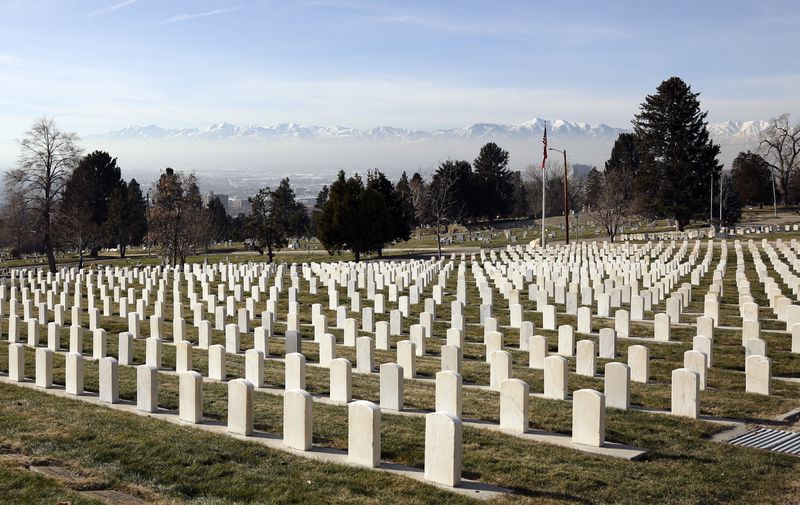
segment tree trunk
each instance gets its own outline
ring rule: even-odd
[[[353,253],[354,251],[355,262],[359,263],[360,259],[361,254],[359,250],[354,250]]]
[[[83,251],[82,247],[79,247],[79,257],[78,270],[80,271],[83,267]]]
[[[126,252],[126,246],[120,245],[119,250],[120,254],[120,258],[125,258]]]
[[[271,244],[268,244],[267,248],[268,252],[268,259],[269,263],[272,263],[273,261],[274,253]]]
[[[442,259],[441,240],[440,227],[440,223],[437,219],[436,226],[436,239],[437,243],[438,259]]]
[[[53,247],[51,241],[49,229],[45,231],[44,240],[45,251],[48,262],[49,269],[51,273],[56,273],[57,269],[56,261],[54,252]]]

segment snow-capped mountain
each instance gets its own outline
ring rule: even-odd
[[[432,139],[473,139],[498,140],[507,139],[522,140],[542,136],[546,124],[550,135],[555,138],[568,138],[574,140],[594,140],[605,141],[614,140],[618,134],[631,130],[602,124],[594,125],[557,119],[552,121],[538,118],[516,124],[476,123],[460,128],[445,129],[430,131],[417,130],[387,126],[380,126],[364,130],[342,126],[308,126],[296,123],[277,123],[267,126],[252,125],[240,126],[225,122],[212,124],[204,128],[166,129],[154,125],[144,126],[133,126],[101,134],[86,136],[90,138],[116,140],[153,139],[218,141],[225,140],[268,139],[344,139],[386,141],[402,141]],[[718,142],[731,139],[739,140],[756,139],[769,123],[762,120],[748,121],[730,121],[709,124],[709,132]]]
[[[751,121],[729,121],[709,124],[708,128],[711,136],[715,138],[736,139],[742,139],[757,138],[767,127],[770,122],[762,120],[755,120]]]

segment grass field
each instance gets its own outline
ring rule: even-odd
[[[456,503],[475,501],[419,482],[379,472],[321,463],[231,438],[56,397],[41,392],[0,384],[0,454],[0,492],[7,490],[12,503],[89,503],[62,483],[33,474],[24,467],[32,463],[65,466],[87,477],[84,486],[103,484],[156,503],[376,503],[391,500],[403,503]],[[800,495],[800,459],[712,442],[709,438],[727,427],[720,424],[634,410],[607,409],[607,440],[650,449],[642,460],[631,462],[528,441],[503,433],[465,427],[463,477],[510,488],[514,494],[500,500],[518,503],[794,503]],[[739,329],[716,329],[715,334],[715,365],[708,374],[709,389],[700,395],[703,415],[740,419],[755,424],[770,424],[774,417],[800,406],[800,383],[773,380],[773,397],[744,394],[744,356]],[[675,344],[647,342],[651,355],[651,383],[632,385],[632,404],[652,410],[669,410],[671,370],[679,367],[695,333],[690,326],[675,326],[671,331]],[[382,428],[382,459],[421,468],[423,464],[424,418],[384,414]],[[342,449],[347,447],[347,407],[314,403],[314,445]],[[531,397],[531,429],[571,433],[571,403]],[[481,327],[468,324],[465,337],[463,373],[465,384],[487,384],[489,374]],[[800,355],[790,353],[787,333],[764,332],[776,377],[800,377]],[[417,359],[418,376],[432,378],[439,369],[439,351],[451,315],[448,302],[437,308],[434,336],[427,345],[427,356]],[[469,387],[464,390],[464,418],[498,422],[499,396],[494,392]],[[720,313],[722,326],[741,327],[735,281],[736,255],[730,243]],[[259,392],[255,396],[255,429],[277,434],[282,432],[282,398]],[[755,301],[762,307],[762,329],[784,330],[784,324],[774,319],[746,246],[743,257]],[[227,384],[210,382],[204,385],[204,414],[207,419],[226,422]],[[420,381],[405,381],[406,407],[431,411],[434,403],[434,385]],[[514,377],[528,381],[532,392],[542,391],[542,371],[527,368],[527,352],[514,351]],[[379,386],[377,375],[353,375],[353,398],[379,401]],[[160,374],[160,407],[177,409],[177,377],[167,373]],[[693,290],[693,300],[680,322],[691,324],[702,310],[702,297],[711,281],[712,269]],[[329,370],[309,366],[306,388],[314,395],[328,395]],[[102,317],[101,326],[109,332],[108,354],[117,355],[116,334],[128,328],[120,317]],[[135,400],[135,369],[120,367],[120,391],[122,399]],[[603,379],[569,374],[569,391],[585,388],[603,390]],[[281,387],[285,378],[282,362],[271,360],[266,365],[266,383]],[[327,303],[327,295],[301,294],[301,321],[309,323],[311,303]],[[227,356],[227,378],[243,377],[244,356]],[[319,357],[309,327],[303,327],[304,353],[311,364]],[[85,362],[86,390],[97,391],[97,363]],[[524,319],[541,326],[541,316],[523,295]],[[167,342],[171,340],[172,298],[169,285],[165,305]],[[495,316],[501,326],[509,323],[509,311],[500,307],[501,296],[495,293]],[[206,373],[207,353],[195,347],[193,369]],[[163,369],[175,368],[175,347],[164,345]],[[64,384],[64,356],[55,355],[55,383]],[[144,363],[144,340],[134,341],[134,364]],[[632,324],[635,336],[652,337],[650,324]],[[375,351],[377,364],[396,360],[394,351]],[[507,347],[518,348],[517,330],[504,330]],[[618,361],[626,361],[626,347],[640,341],[618,341]],[[282,356],[283,342],[278,337],[270,342],[270,355]],[[478,307],[473,302],[464,308],[467,321],[477,321]],[[563,314],[565,306],[558,306],[558,324],[575,324],[575,317]],[[613,319],[593,318],[593,331],[614,325]],[[556,331],[536,330],[547,337],[551,352],[556,350]],[[33,349],[26,350],[27,377],[33,377]],[[7,347],[0,344],[0,371],[7,371]],[[355,350],[338,346],[338,355],[355,362]],[[478,300],[477,287],[468,282],[468,299]],[[197,329],[187,323],[188,339],[197,343]],[[224,334],[215,330],[212,343],[224,343]],[[288,311],[288,299],[282,296],[278,313]],[[446,291],[453,296],[456,278],[451,276]],[[89,353],[92,343],[87,331],[83,353]],[[242,348],[252,347],[252,336],[243,336]],[[713,266],[720,260],[720,245],[715,246]],[[274,332],[281,337],[286,327],[279,323]],[[577,334],[576,338],[597,340],[597,336]],[[184,316],[189,324],[193,317],[185,307]],[[342,331],[330,328],[341,343]],[[148,335],[149,324],[142,324],[143,337]],[[62,342],[68,341],[68,329],[63,329]],[[600,373],[607,360],[596,361]],[[665,309],[662,303],[646,316]],[[414,320],[404,321],[404,334]],[[346,300],[346,290],[340,290],[340,300]],[[430,297],[430,285],[422,296]],[[325,311],[332,321],[336,313]]]

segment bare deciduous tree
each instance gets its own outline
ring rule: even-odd
[[[542,178],[545,177],[545,193],[546,217],[563,216],[564,212],[563,169],[563,163],[553,162],[547,162],[544,171],[540,165],[529,165],[525,171],[528,187],[528,195],[531,212],[534,218],[541,218],[542,208]],[[568,176],[568,194],[570,210],[576,212],[581,210],[586,206],[585,189],[585,182],[581,177]]]
[[[422,223],[426,222],[429,216],[428,199],[429,188],[422,177],[419,173],[415,173],[412,177],[410,181],[411,199],[415,214],[415,218],[417,222]]]
[[[428,208],[431,221],[435,225],[438,257],[442,259],[441,236],[441,226],[458,222],[463,219],[467,203],[457,198],[459,178],[456,172],[449,170],[440,170],[434,175],[428,188],[429,203]]]
[[[78,269],[82,268],[85,255],[98,245],[101,241],[101,236],[99,227],[93,221],[90,214],[85,209],[70,205],[68,208],[62,208],[59,213],[59,223],[57,227],[57,233],[62,249],[74,251],[78,256]]]
[[[163,255],[168,258],[173,266],[184,263],[189,253],[204,243],[207,226],[207,221],[195,177],[175,172],[168,167],[158,180],[153,201],[147,212],[148,226],[148,242],[157,246]]]
[[[789,183],[793,175],[800,172],[800,122],[792,127],[789,122],[789,114],[785,113],[775,118],[771,119],[768,128],[764,131],[760,146],[764,158],[775,172],[780,186],[782,200],[785,206],[789,188]]]
[[[600,196],[593,209],[592,214],[597,221],[602,225],[612,242],[614,241],[627,214],[630,203],[627,196],[626,186],[629,182],[625,180],[624,175],[618,172],[604,173]]]
[[[13,257],[28,253],[40,247],[41,243],[34,229],[33,217],[26,204],[23,194],[16,191],[8,191],[6,197],[7,201],[0,214],[2,244],[10,246]]]
[[[20,154],[17,167],[6,174],[7,189],[11,192],[21,195],[34,220],[35,228],[41,232],[42,240],[50,271],[55,273],[56,269],[53,232],[58,211],[58,207],[66,182],[80,159],[80,150],[77,145],[78,137],[75,133],[67,132],[59,129],[52,118],[43,117],[36,120],[20,143]]]

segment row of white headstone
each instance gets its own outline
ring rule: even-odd
[[[349,361],[337,358],[331,365],[331,397],[348,405],[348,460],[354,464],[378,468],[381,461],[381,410],[402,410],[403,399],[402,366],[391,363],[381,365],[381,406],[365,400],[351,401]],[[455,371],[441,371],[436,376],[435,411],[426,415],[425,448],[425,479],[445,486],[456,486],[461,482],[462,432],[462,376]],[[298,376],[289,381],[290,374],[304,369],[303,355],[290,356],[297,361],[293,372],[287,358],[287,386],[284,392],[283,439],[286,448],[306,452],[312,448],[313,412],[313,399]],[[248,437],[253,434],[254,418],[254,392],[263,378],[263,371],[248,361],[245,378],[228,380],[228,432]],[[584,389],[573,392],[573,443],[598,446],[603,445],[605,434],[605,395],[594,390]],[[526,433],[529,428],[529,384],[517,379],[507,379],[500,382],[500,428],[510,433]],[[203,418],[203,376],[193,370],[179,372],[179,420],[192,424],[201,423]],[[137,366],[137,409],[147,412],[158,412],[158,367],[152,363]],[[99,359],[99,400],[111,404],[119,403],[119,362],[111,356]],[[79,352],[66,353],[65,392],[78,396],[84,394],[84,358]],[[44,389],[53,387],[53,350],[46,348],[36,348],[35,384]],[[20,383],[25,380],[24,344],[14,343],[9,345],[9,378]],[[607,384],[613,382],[629,396],[625,365],[618,363],[607,365]],[[620,368],[618,372],[612,372],[615,364]],[[250,349],[251,356],[261,352]],[[548,359],[564,360],[554,356]]]

